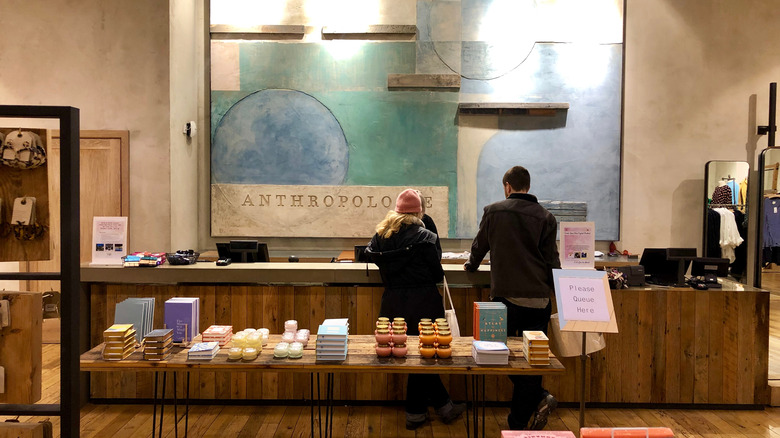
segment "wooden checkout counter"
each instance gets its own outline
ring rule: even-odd
[[[768,292],[725,281],[722,289],[699,290],[653,286],[612,291],[620,334],[605,334],[607,348],[591,355],[587,372],[589,379],[588,402],[611,403],[736,405],[762,405],[768,403]],[[89,334],[89,349],[102,343],[102,331],[113,322],[115,304],[129,297],[156,297],[155,327],[163,327],[163,301],[175,296],[200,296],[201,331],[212,324],[232,324],[235,332],[248,327],[268,327],[272,333],[282,333],[284,320],[297,319],[299,327],[314,330],[326,318],[349,317],[351,334],[372,334],[383,291],[377,266],[364,263],[275,263],[235,264],[219,268],[211,261],[187,266],[164,265],[153,268],[82,267],[83,294],[88,297],[90,317],[83,321]],[[281,373],[193,372],[191,397],[205,399],[226,399],[301,400],[308,397],[309,377]],[[471,336],[471,303],[488,299],[490,279],[488,266],[481,266],[478,272],[466,273],[460,263],[443,263],[463,335]],[[336,400],[403,400],[404,379],[398,376],[336,374]],[[91,374],[90,396],[95,399],[152,398],[152,372],[95,372]],[[545,387],[562,402],[578,402],[579,358],[559,358],[567,371],[561,376],[545,377]],[[511,387],[504,376],[487,377],[487,400],[511,400]],[[465,399],[463,377],[443,377],[455,399]],[[636,263],[631,260],[605,260],[613,267],[615,262]]]

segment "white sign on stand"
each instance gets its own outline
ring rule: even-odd
[[[123,257],[127,255],[127,217],[94,217],[93,222],[92,245],[92,261],[89,265],[123,265]]]
[[[571,269],[554,269],[553,273],[560,326],[561,331],[618,333],[618,331],[611,294],[606,274],[602,271]]]

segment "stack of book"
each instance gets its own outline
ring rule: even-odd
[[[165,301],[165,312],[164,319],[166,328],[173,329],[173,342],[191,342],[199,333],[199,298],[179,297],[175,297]]]
[[[474,302],[473,311],[473,331],[475,340],[492,341],[506,343],[507,339],[507,312],[506,305],[500,302]]]
[[[508,365],[509,350],[505,343],[501,342],[485,341],[474,341],[472,345],[472,355],[477,365]]]
[[[144,338],[144,359],[156,361],[165,360],[171,353],[173,341],[172,340],[173,329],[157,329],[149,332]]]
[[[541,331],[523,331],[523,351],[526,359],[530,365],[550,365],[549,354],[549,341],[547,336]]]
[[[188,360],[210,360],[214,358],[217,354],[220,348],[218,342],[202,342],[200,343],[196,343],[192,346],[188,352]]]
[[[136,342],[135,336],[136,332],[132,324],[115,324],[104,331],[104,337],[105,347],[103,351],[103,358],[107,360],[121,360],[127,358],[134,350]]]
[[[140,343],[143,338],[153,329],[153,324],[155,305],[155,298],[129,298],[116,304],[115,309],[115,313],[114,324],[132,324],[136,330],[136,340]]]
[[[316,340],[316,359],[319,361],[342,361],[346,359],[348,346],[348,320],[345,318],[341,319],[327,319],[319,327]]]
[[[231,325],[210,325],[202,334],[202,342],[218,342],[220,347],[222,347],[229,342],[232,338],[233,334]]]

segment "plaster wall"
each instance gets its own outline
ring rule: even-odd
[[[755,135],[755,126],[767,124],[768,82],[780,80],[780,46],[771,42],[780,40],[780,13],[774,0],[755,0],[748,9],[742,2],[723,0],[708,2],[670,0],[626,1],[624,126],[620,249],[638,252],[649,246],[700,246],[704,164],[709,160],[747,160],[754,169],[757,153],[766,146],[766,138]],[[74,3],[63,0],[4,0],[0,5],[0,29],[15,28],[0,39],[0,103],[9,104],[71,105],[81,108],[83,129],[129,129],[131,134],[131,249],[168,248],[171,244],[171,209],[192,201],[171,195],[170,135],[181,122],[172,123],[169,45],[169,2],[141,0],[130,3],[87,0]],[[212,243],[201,218],[199,245],[206,248]],[[205,133],[206,126],[202,101],[195,111]],[[292,246],[317,247],[323,242],[313,239]],[[34,23],[29,26],[14,26],[19,22]],[[468,242],[451,242],[453,248]],[[202,74],[202,65],[192,75]]]
[[[669,0],[628,0],[626,6],[624,121],[621,229],[620,248],[639,253],[645,247],[701,247],[704,164],[710,160],[746,160],[755,169],[758,153],[767,146],[767,138],[756,136],[756,125],[766,125],[768,121],[768,83],[780,81],[780,28],[776,25],[780,16],[775,0],[758,0],[747,5],[742,2],[723,0],[709,2]]]
[[[170,243],[169,77],[169,3],[156,0],[121,1],[81,0],[2,0],[0,7],[0,103],[19,105],[53,105],[72,106],[80,109],[81,128],[91,130],[130,130],[130,250],[167,248]],[[25,122],[23,126],[40,126],[42,122]],[[55,123],[44,127],[57,128]]]

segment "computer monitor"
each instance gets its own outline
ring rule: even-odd
[[[704,277],[705,283],[711,287],[718,284],[717,277],[724,277],[728,276],[729,270],[729,259],[725,258],[695,258],[692,260],[691,275],[697,277]]]
[[[368,262],[368,260],[366,254],[367,245],[355,245],[354,248],[354,262]]]
[[[641,256],[640,263],[644,268],[648,283],[672,286],[683,286],[685,283],[685,275],[691,263],[691,260],[696,257],[696,248],[646,248]]]
[[[266,262],[270,261],[267,245],[264,243],[260,243],[254,240],[232,240],[228,243],[217,243],[218,254],[221,259],[230,258],[235,263],[243,263]]]

